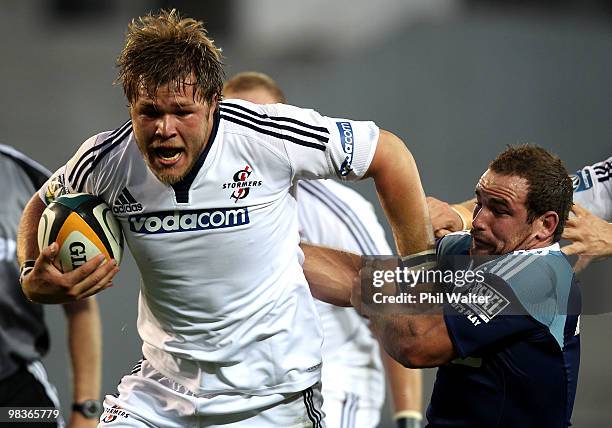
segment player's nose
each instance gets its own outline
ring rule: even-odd
[[[481,208],[474,212],[474,214],[472,222],[472,228],[478,230],[485,230],[486,226],[487,219],[486,218],[487,216],[485,211],[481,206]]]
[[[175,120],[173,116],[168,114],[166,114],[159,117],[156,124],[156,135],[163,139],[168,139],[174,137],[176,134],[176,125]]]

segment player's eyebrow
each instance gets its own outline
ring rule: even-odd
[[[508,209],[510,209],[510,205],[508,201],[505,199],[492,196],[487,196],[487,199],[491,204],[496,205],[500,205]],[[475,193],[476,197],[478,198],[482,198],[482,193],[479,188],[476,188]]]
[[[507,200],[505,199],[494,197],[489,197],[489,200],[492,204],[497,205],[501,205],[509,209],[510,207],[510,206]]]

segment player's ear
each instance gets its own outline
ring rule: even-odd
[[[547,211],[535,220],[536,224],[536,236],[539,240],[544,241],[553,236],[559,222],[558,214],[554,211]]]

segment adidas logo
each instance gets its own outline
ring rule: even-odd
[[[142,204],[137,202],[136,200],[125,186],[115,201],[112,209],[114,214],[129,213],[135,213],[143,210]]]

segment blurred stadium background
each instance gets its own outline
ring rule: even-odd
[[[204,1],[136,0],[128,2],[117,0],[6,0],[0,3],[0,78],[4,102],[0,103],[0,142],[12,145],[53,169],[64,163],[85,138],[102,130],[114,129],[128,117],[121,88],[112,84],[115,77],[114,61],[122,45],[125,28],[130,19],[152,10],[172,7],[207,22],[211,35],[224,50],[228,75],[245,70],[265,71],[278,81],[292,104],[313,107],[327,115],[371,120],[403,137],[417,159],[426,193],[453,202],[471,197],[474,184],[490,159],[508,144],[535,142],[563,157],[570,171],[612,155],[612,5],[604,0],[525,0],[505,1],[463,0],[310,0],[306,1],[244,0]],[[578,394],[574,411],[574,425],[583,428],[609,427],[612,416],[609,395],[612,379],[609,369],[610,353],[611,262],[598,263],[582,276],[588,315],[582,321],[583,352]],[[140,344],[135,325],[139,278],[132,259],[127,258],[113,288],[99,295],[104,330],[103,393],[115,392],[118,381],[140,357]],[[52,380],[59,388],[65,412],[71,401],[63,316],[58,307],[47,307],[47,317],[52,335],[52,350],[45,362]],[[436,371],[426,370],[424,400],[426,406]],[[370,183],[355,186],[371,200],[376,199]],[[392,427],[388,415],[384,415],[381,427]]]

